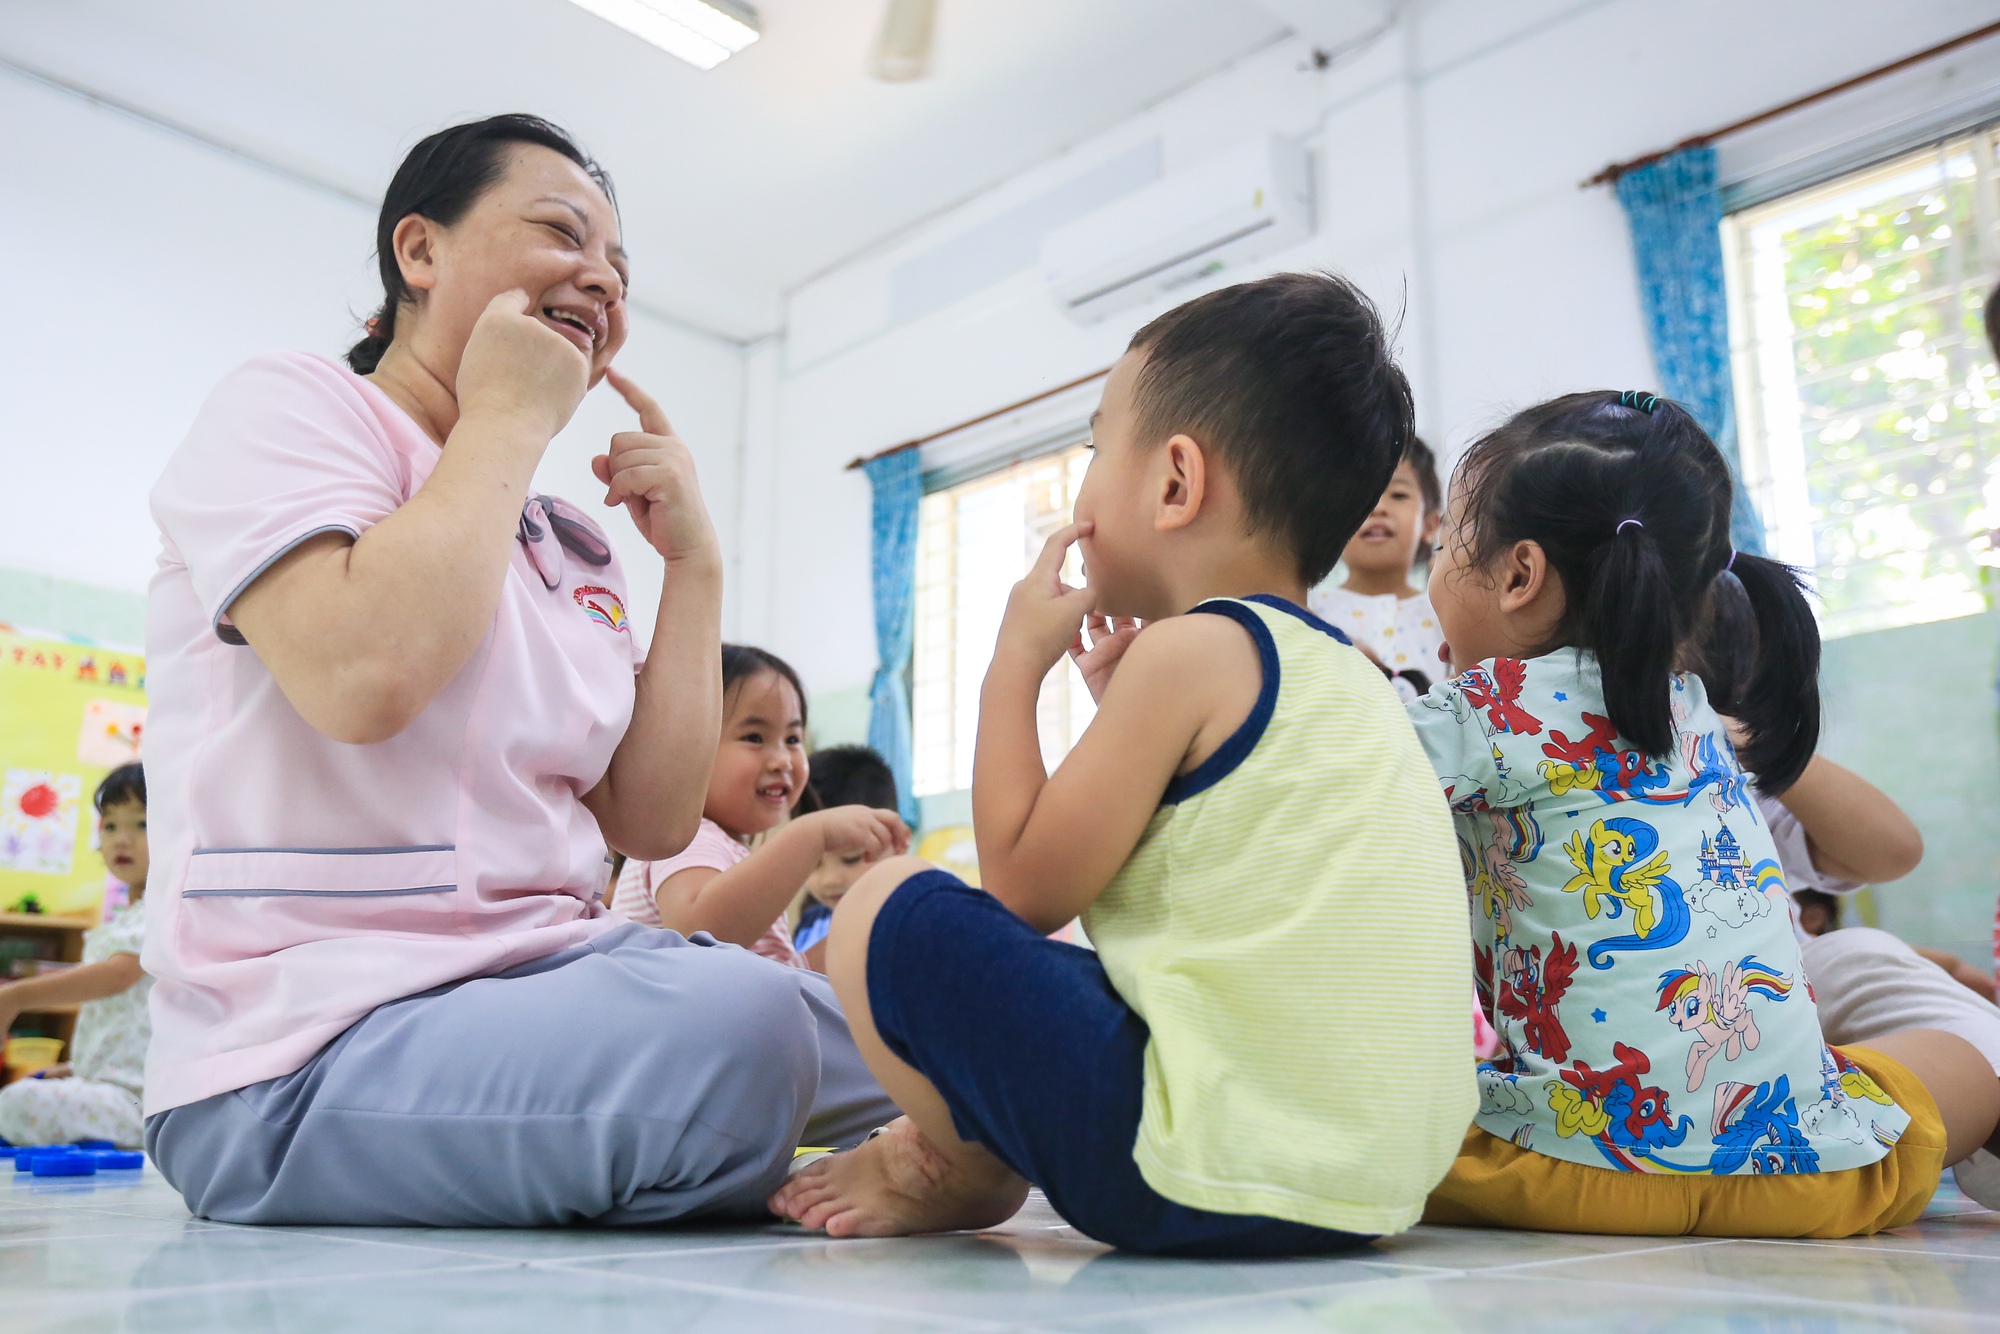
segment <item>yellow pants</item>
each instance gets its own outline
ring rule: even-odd
[[[1885,1158],[1860,1169],[1811,1174],[1704,1176],[1633,1173],[1575,1163],[1526,1150],[1474,1126],[1445,1180],[1429,1195],[1424,1223],[1627,1235],[1834,1238],[1866,1235],[1914,1222],[1935,1192],[1943,1166],[1947,1138],[1941,1115],[1924,1085],[1901,1063],[1864,1047],[1840,1049],[1912,1117],[1906,1133]]]

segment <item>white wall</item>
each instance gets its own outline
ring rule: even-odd
[[[1601,167],[1675,142],[1991,21],[1990,0],[1913,0],[1890,8],[1854,0],[1426,0],[1377,45],[1320,73],[1297,42],[1263,52],[1007,183],[911,235],[792,294],[769,457],[747,459],[746,487],[776,497],[766,580],[743,624],[768,627],[761,641],[796,662],[817,693],[861,684],[875,666],[868,589],[868,488],[859,474],[840,471],[849,458],[936,430],[1107,365],[1155,307],[1081,330],[1058,315],[1031,269],[901,327],[887,327],[889,274],[897,265],[1156,137],[1168,172],[1235,142],[1272,131],[1304,136],[1316,155],[1320,226],[1313,239],[1262,269],[1332,267],[1353,276],[1391,313],[1406,307],[1402,348],[1419,397],[1419,429],[1450,453],[1507,410],[1568,389],[1654,384],[1623,218],[1609,190],[1577,188]]]
[[[0,253],[6,256],[10,315],[0,326],[0,469],[6,480],[6,515],[0,522],[0,566],[141,593],[153,569],[158,544],[145,501],[155,478],[214,382],[242,359],[262,350],[291,347],[336,355],[357,336],[356,319],[381,299],[370,258],[375,209],[0,70],[0,197]],[[635,311],[631,340],[619,363],[658,397],[695,450],[726,551],[736,551],[744,358],[736,346]],[[598,388],[549,451],[537,484],[589,505],[602,496],[587,459],[632,418],[607,387]],[[631,569],[634,619],[649,628],[659,589],[658,566],[621,514],[608,523]]]

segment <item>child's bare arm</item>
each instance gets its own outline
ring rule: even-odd
[[[1107,685],[1092,724],[1052,777],[1044,769],[1035,721],[1040,682],[1070,646],[1091,602],[1088,590],[1065,590],[1058,573],[1064,548],[1080,534],[1074,526],[1055,536],[1011,600],[982,693],[973,785],[974,821],[982,885],[1024,920],[1044,933],[1060,928],[1090,904],[1128,858],[1175,774],[1219,744],[1251,712],[1262,680],[1256,648],[1242,628],[1224,617],[1179,616],[1150,625],[1131,642]]]
[[[0,1034],[19,1015],[39,1007],[62,1006],[103,999],[120,994],[139,982],[144,975],[135,954],[121,952],[101,961],[45,976],[30,978],[0,987]]]
[[[1950,953],[1919,946],[1911,946],[1916,954],[1941,968],[1958,983],[1991,1003],[2000,1002],[2000,989],[1996,989],[1995,979]]]
[[[862,852],[870,862],[907,850],[910,831],[894,812],[848,805],[803,816],[780,828],[760,847],[728,870],[692,867],[669,876],[656,890],[655,898],[663,925],[684,935],[703,930],[728,943],[751,945],[768,931],[827,851]]]
[[[1922,837],[1915,825],[1891,798],[1855,773],[1820,756],[1814,756],[1797,782],[1780,797],[1806,831],[1814,867],[1832,876],[1876,885],[1898,879],[1915,869],[1923,854]]]

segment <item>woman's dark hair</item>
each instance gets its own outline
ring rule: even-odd
[[[725,700],[735,688],[749,679],[767,672],[774,673],[790,683],[799,698],[802,727],[807,722],[807,695],[801,679],[793,667],[777,656],[757,647],[724,643],[721,648],[722,668],[722,687]]]
[[[142,765],[135,762],[113,769],[99,784],[93,796],[94,809],[101,815],[108,806],[128,802],[136,802],[144,807],[147,801],[145,780]]]
[[[393,233],[403,218],[415,214],[444,226],[453,226],[504,172],[509,146],[523,144],[549,148],[578,165],[612,198],[611,179],[561,127],[534,115],[512,113],[454,126],[428,136],[411,149],[390,182],[378,215],[376,254],[385,296],[381,307],[368,322],[365,336],[347,351],[348,364],[358,374],[370,374],[393,341],[398,309],[414,297],[402,276],[394,249]]]
[[[1820,723],[1818,630],[1794,569],[1732,548],[1729,536],[1733,486],[1728,466],[1712,440],[1680,405],[1649,395],[1599,391],[1567,395],[1522,412],[1472,445],[1455,473],[1454,489],[1469,565],[1484,568],[1515,541],[1536,541],[1562,584],[1566,609],[1549,648],[1573,646],[1593,652],[1600,666],[1607,713],[1617,732],[1649,756],[1665,756],[1674,748],[1670,682],[1677,668],[1699,666],[1718,605],[1717,578],[1730,571],[1756,630],[1755,643],[1712,695],[1717,710],[1734,716],[1748,735],[1740,757],[1765,791],[1780,793],[1794,782],[1816,749]]]

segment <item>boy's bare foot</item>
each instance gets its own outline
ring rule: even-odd
[[[884,1237],[995,1226],[1013,1216],[1025,1201],[1028,1184],[980,1148],[969,1158],[948,1158],[905,1116],[856,1148],[819,1160],[798,1171],[766,1201],[773,1213],[836,1237]]]

